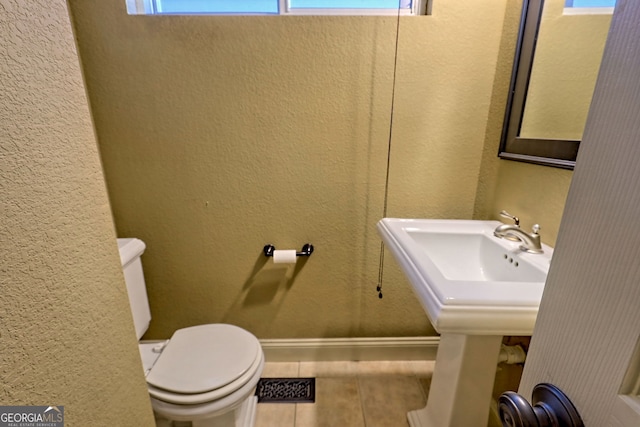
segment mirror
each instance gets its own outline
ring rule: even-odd
[[[574,166],[600,64],[612,13],[613,7],[581,7],[581,2],[568,0],[524,0],[513,70],[499,154],[501,158],[570,169]]]

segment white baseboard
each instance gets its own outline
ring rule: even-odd
[[[327,338],[305,339],[264,339],[260,340],[267,362],[322,361],[350,361],[399,360],[435,360],[440,337],[401,337],[399,338]]]

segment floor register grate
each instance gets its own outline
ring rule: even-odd
[[[258,398],[258,403],[314,403],[315,399],[315,378],[261,378],[257,385],[255,394]]]

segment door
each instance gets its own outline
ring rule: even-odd
[[[535,384],[546,382],[556,385],[573,401],[587,427],[620,426],[640,426],[640,406],[638,398],[638,361],[640,326],[640,0],[618,0],[609,35],[563,217],[557,242],[519,392],[529,400]],[[536,197],[533,188],[529,197]]]

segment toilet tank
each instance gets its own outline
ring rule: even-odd
[[[134,238],[119,238],[117,240],[128,294],[135,327],[138,340],[141,338],[148,328],[151,319],[151,315],[147,295],[146,288],[141,261],[141,256],[146,248],[145,244],[141,240]]]

